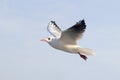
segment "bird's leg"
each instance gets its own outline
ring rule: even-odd
[[[79,56],[85,60],[87,60],[87,57],[85,55],[81,54],[78,52]]]

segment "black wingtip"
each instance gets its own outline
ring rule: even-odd
[[[84,19],[80,21],[82,22],[80,23],[84,23],[85,25],[85,20]]]
[[[51,21],[51,23],[55,23],[55,21]]]
[[[58,25],[57,25],[55,21],[49,21],[54,25],[60,30],[61,30]]]
[[[82,20],[81,20],[76,24],[80,25],[78,24],[85,26],[86,26],[85,21],[83,18]]]
[[[54,22],[56,21],[52,21],[50,22],[57,26],[58,25]]]

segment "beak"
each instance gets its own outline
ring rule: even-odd
[[[46,42],[48,42],[44,39],[43,39],[40,41]]]

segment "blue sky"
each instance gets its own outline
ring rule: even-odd
[[[120,31],[120,9],[119,0],[98,0],[100,1],[94,0],[72,0],[68,1],[62,0],[59,1],[55,0],[0,0],[0,56],[0,80],[120,80],[120,57],[119,59],[120,53],[120,35],[119,37]],[[93,49],[97,55],[93,56],[89,56],[87,61],[82,60],[79,55],[75,55],[53,49],[48,44],[40,42],[40,38],[41,39],[45,37],[50,36],[46,28],[50,20],[55,20],[62,30],[66,29],[75,24],[75,23],[81,19],[85,19],[87,25],[87,29],[85,33],[83,38],[78,43],[80,46]]]

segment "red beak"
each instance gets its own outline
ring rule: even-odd
[[[44,39],[43,39],[40,41],[46,42],[48,42]]]

